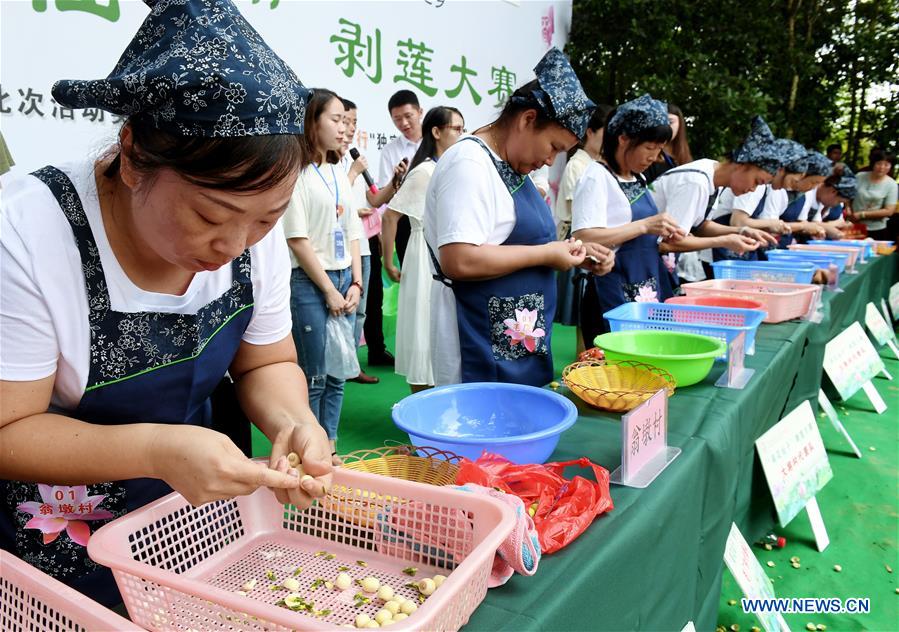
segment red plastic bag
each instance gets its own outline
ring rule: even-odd
[[[493,487],[515,495],[522,499],[526,507],[530,508],[536,502],[536,512],[533,517],[543,554],[549,554],[562,548],[578,537],[592,522],[594,518],[614,508],[609,489],[609,471],[583,457],[578,460],[554,463],[518,465],[497,454],[486,452],[476,461],[462,460],[456,480],[457,484],[473,483],[487,487]],[[592,469],[597,482],[578,476],[568,481],[562,475],[565,468],[574,465]]]

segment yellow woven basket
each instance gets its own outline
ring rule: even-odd
[[[660,389],[667,389],[669,397],[675,392],[676,380],[672,375],[658,367],[634,361],[609,362],[593,360],[573,363],[563,370],[562,381],[573,393],[590,406],[604,410],[615,412],[625,412],[634,408],[648,399]]]
[[[889,255],[896,251],[898,245],[894,244],[892,245],[884,244],[877,244],[876,250],[879,255]]]
[[[366,450],[358,450],[343,456],[343,467],[350,469],[388,476],[405,480],[441,486],[455,483],[459,463],[462,457],[453,453],[429,447],[421,447],[405,445],[398,445]]]

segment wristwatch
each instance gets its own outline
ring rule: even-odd
[[[360,297],[363,297],[365,292],[364,293],[364,288],[362,282],[358,280],[354,280],[351,284],[351,286],[355,286],[359,288],[360,292]]]

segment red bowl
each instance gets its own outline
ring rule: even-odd
[[[764,305],[759,302],[751,300],[721,296],[676,296],[666,300],[667,303],[734,308],[760,310],[764,311]]]

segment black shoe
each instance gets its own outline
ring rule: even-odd
[[[375,354],[370,353],[368,356],[368,366],[389,366],[391,367],[395,365],[395,357],[386,349],[382,352]]]
[[[349,381],[355,382],[363,384],[374,384],[379,383],[379,378],[376,376],[371,376],[360,370],[360,372],[358,376],[349,379]]]

